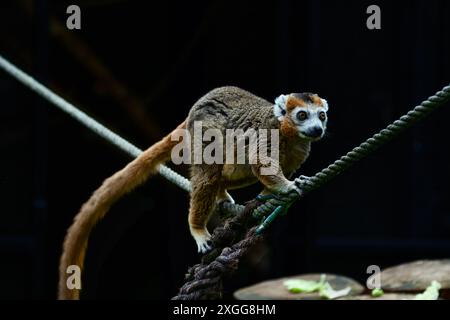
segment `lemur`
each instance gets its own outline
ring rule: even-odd
[[[206,226],[212,212],[219,201],[233,201],[227,190],[240,188],[259,181],[263,184],[265,193],[287,193],[293,190],[300,192],[295,182],[288,179],[304,162],[309,155],[311,142],[318,140],[324,135],[326,129],[328,105],[326,100],[315,94],[307,93],[294,93],[278,96],[273,104],[251,93],[236,87],[221,87],[211,91],[199,99],[191,109],[186,120],[172,132],[146,150],[138,157],[121,170],[105,180],[82,207],[68,231],[64,242],[62,256],[60,262],[59,299],[79,299],[79,290],[73,289],[69,290],[66,283],[68,265],[76,265],[82,269],[90,233],[96,223],[103,218],[111,206],[121,197],[146,181],[149,177],[157,172],[158,166],[170,160],[172,150],[179,140],[173,138],[176,130],[185,129],[192,133],[195,121],[201,121],[204,129],[214,128],[223,132],[227,129],[279,129],[279,157],[270,163],[276,166],[275,174],[263,175],[259,170],[268,163],[259,159],[252,164],[191,164],[190,169],[190,179],[192,186],[188,219],[190,231],[197,244],[198,251],[203,253],[210,249],[209,241],[210,235]]]

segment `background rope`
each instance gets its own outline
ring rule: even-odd
[[[0,67],[9,74],[27,87],[41,96],[49,102],[71,116],[82,124],[125,152],[133,157],[139,156],[143,151],[107,128],[59,96],[27,74],[12,64],[0,55]],[[168,180],[186,191],[190,192],[191,188],[190,181],[169,168],[165,166],[161,165],[158,172]]]
[[[256,243],[262,239],[263,235],[258,233],[257,228],[251,226],[272,213],[280,206],[289,207],[292,203],[311,191],[318,188],[328,182],[355,163],[371,153],[385,143],[389,141],[414,124],[425,117],[432,111],[443,105],[450,97],[450,86],[446,86],[440,91],[427,99],[396,121],[358,146],[312,177],[304,178],[299,181],[299,186],[302,191],[301,195],[295,192],[277,197],[264,202],[254,200],[248,203],[245,207],[229,204],[225,211],[234,211],[237,215],[226,220],[223,226],[216,228],[212,236],[212,241],[214,249],[203,257],[201,263],[189,268],[185,282],[173,300],[217,299],[222,297],[222,279],[237,269],[239,260]],[[242,239],[241,234],[247,227],[251,228]]]

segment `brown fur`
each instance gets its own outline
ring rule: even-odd
[[[292,111],[296,107],[305,107],[307,103],[302,99],[297,96],[293,95],[289,95],[289,96],[286,102],[286,108],[288,113]],[[322,107],[323,105],[321,98],[316,94],[311,94],[307,97],[309,97],[310,101],[309,105],[316,107]]]
[[[79,299],[79,290],[74,289],[70,290],[66,286],[67,276],[66,270],[69,265],[78,265],[82,271],[89,237],[91,231],[97,222],[102,219],[112,205],[122,196],[141,184],[151,175],[155,173],[158,165],[170,159],[170,152],[177,141],[171,141],[171,133],[159,142],[150,147],[137,158],[131,162],[123,169],[104,181],[100,188],[95,191],[91,197],[82,207],[80,211],[76,216],[72,225],[68,230],[63,246],[63,253],[60,260],[59,272],[60,276],[59,281],[59,285],[58,298],[63,300],[72,299]],[[185,128],[185,123],[182,123],[177,129]]]
[[[322,107],[323,105],[321,98],[317,95],[316,94],[312,96],[313,104],[318,106]]]
[[[193,188],[190,201],[190,208],[188,217],[188,221],[191,228],[199,231],[204,229],[215,206],[216,200],[220,191],[220,178],[221,166],[217,165],[201,165],[197,166],[193,166],[191,172],[191,182]]]
[[[283,136],[291,138],[297,136],[297,129],[296,127],[290,118],[286,117],[288,118],[284,119],[281,123],[280,129],[281,133]]]
[[[306,105],[305,101],[297,97],[290,95],[287,100],[286,103],[286,108],[288,113],[292,111],[294,108],[299,106],[301,107],[305,107]]]

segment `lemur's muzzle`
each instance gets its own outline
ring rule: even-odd
[[[317,127],[314,127],[305,131],[306,132],[301,132],[306,136],[312,138],[316,138],[320,137],[323,133],[323,129],[321,127],[315,126]]]

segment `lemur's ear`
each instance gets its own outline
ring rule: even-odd
[[[327,100],[321,98],[322,104],[325,110],[328,111],[328,105]]]
[[[274,114],[280,122],[281,121],[282,121],[285,116],[287,111],[286,110],[287,95],[280,95],[275,99],[274,110]]]

